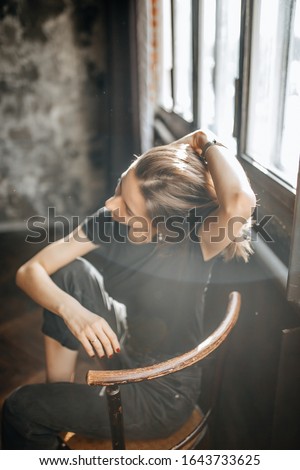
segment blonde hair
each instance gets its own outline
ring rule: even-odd
[[[140,190],[145,200],[148,214],[151,220],[161,216],[167,218],[171,216],[181,216],[185,218],[189,215],[191,210],[198,208],[206,215],[218,206],[217,196],[210,173],[200,160],[195,151],[188,144],[171,144],[166,146],[154,147],[137,158],[131,165],[139,182]],[[229,260],[235,257],[242,258],[247,262],[252,250],[248,239],[243,237],[242,241],[233,241],[222,251],[223,259]],[[245,224],[244,229],[247,230],[249,225]]]

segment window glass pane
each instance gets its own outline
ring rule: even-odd
[[[249,99],[248,129],[246,151],[251,157],[267,166],[269,166],[274,143],[274,138],[276,134],[276,110],[278,107],[278,99],[280,86],[278,65],[278,45],[276,39],[278,35],[279,0],[263,0],[254,3],[254,20],[252,38],[252,48]]]
[[[232,136],[234,123],[235,93],[235,80],[238,76],[240,27],[241,0],[228,0],[225,2],[218,0],[217,1],[205,0],[203,3],[203,9],[200,18],[203,33],[200,42],[200,50],[202,50],[202,57],[200,61],[200,72],[201,76],[200,83],[201,87],[200,100],[200,120],[199,125],[210,129],[216,133],[219,137],[227,142],[227,144],[235,149],[236,145],[235,141]]]
[[[293,159],[295,164],[295,143],[289,143],[288,150],[282,147],[282,136],[286,140],[295,125],[293,121],[295,117],[294,113],[299,107],[299,84],[297,89],[295,78],[295,71],[299,62],[296,51],[299,25],[290,30],[290,18],[292,1],[276,0],[261,0],[254,3],[254,18],[251,49],[251,61],[247,134],[246,153],[263,166],[288,182],[291,181],[291,174],[296,170],[295,166],[291,167]],[[286,83],[286,68],[289,40],[291,33],[293,37],[293,43],[296,47],[290,48],[290,60],[288,78]],[[283,125],[284,107],[284,101],[285,95],[287,99],[285,107],[285,120]],[[282,135],[283,127],[285,128],[284,135]],[[287,96],[285,88],[287,82]]]
[[[199,99],[199,126],[215,131],[214,125],[215,121],[215,91],[214,82],[215,60],[215,55],[214,50],[215,46],[216,24],[216,0],[204,0],[202,3],[202,10],[200,10],[200,32],[201,30],[199,49],[201,55],[199,62],[199,79],[200,88]]]
[[[172,30],[171,7],[171,0],[162,0],[161,5],[161,15],[160,38],[160,85],[159,102],[165,109],[169,111],[173,109],[172,86],[172,70],[173,66],[172,55]]]
[[[291,44],[289,58],[288,74],[286,95],[283,132],[280,161],[282,171],[287,182],[296,188],[297,172],[299,162],[300,146],[300,132],[299,128],[300,118],[300,1],[298,0],[296,4],[296,8],[291,30]]]
[[[192,4],[191,0],[173,0],[174,12],[174,96],[174,112],[179,113],[186,121],[192,121],[193,117],[192,94]]]
[[[217,26],[216,49],[215,95],[215,132],[230,145],[235,146],[235,141],[232,136],[234,124],[235,96],[235,81],[238,76],[239,60],[240,21],[241,7],[241,0],[228,0],[225,2],[221,1],[217,1]]]

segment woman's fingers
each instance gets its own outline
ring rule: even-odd
[[[116,335],[107,322],[103,319],[101,319],[101,322],[97,322],[94,326],[94,332],[101,342],[103,348],[107,356],[110,357],[116,352],[120,352],[120,345],[118,339]]]
[[[77,322],[74,321],[68,325],[71,330],[81,343],[89,356],[91,357],[95,356],[95,352],[101,358],[105,356],[110,357],[116,352],[116,353],[120,352],[120,345],[117,336],[109,325],[107,321],[95,314],[89,312],[87,316],[86,314],[82,317],[76,318]]]
[[[105,356],[105,353],[101,341],[96,337],[95,336],[93,340],[89,340],[91,345],[92,345],[93,350],[96,351],[97,355],[101,358]]]
[[[105,355],[110,358],[116,352],[120,352],[120,345],[117,337],[107,322],[104,319],[100,318],[91,325],[87,326],[79,339],[90,357],[95,356],[95,351],[100,358],[104,357]]]
[[[191,145],[194,150],[200,154],[202,153],[202,149],[205,143],[209,141],[207,134],[205,133],[201,130],[198,131],[193,134],[192,139],[192,143]]]
[[[113,352],[119,353],[120,351],[120,344],[117,336],[115,333],[108,324],[108,323],[105,322],[104,326],[103,324],[103,329],[105,333],[108,338],[113,349]]]
[[[207,142],[217,138],[217,137],[213,132],[208,129],[199,129],[192,134],[191,143],[192,144],[190,144],[195,151],[200,154],[202,153],[202,149]]]
[[[95,352],[93,346],[92,348],[92,344],[84,334],[81,338],[78,338],[83,346],[85,350],[90,357],[94,357],[95,356]]]

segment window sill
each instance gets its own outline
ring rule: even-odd
[[[169,112],[164,109],[160,107],[156,109],[156,118],[160,120],[168,130],[174,136],[173,141],[189,133],[194,129],[193,122],[186,121],[181,117],[173,112]]]
[[[249,157],[242,155],[239,159],[251,183],[253,189],[257,197],[258,204],[256,218],[258,222],[262,221],[264,217],[271,216],[270,220],[264,227],[273,240],[272,247],[270,248],[287,267],[289,263],[291,240],[291,235],[293,227],[293,222],[295,198],[295,193],[285,185],[281,184],[276,178],[264,173],[254,165]]]

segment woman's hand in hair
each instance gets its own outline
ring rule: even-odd
[[[194,151],[200,155],[201,155],[203,149],[206,143],[214,139],[216,139],[216,135],[211,132],[210,130],[204,129],[199,129],[189,134],[174,142],[172,143],[176,144],[180,144],[181,143],[190,145]]]
[[[110,357],[115,353],[120,352],[120,345],[117,336],[105,319],[93,313],[84,307],[80,305],[72,315],[64,315],[63,317],[67,326],[76,338],[80,341],[88,355],[92,358],[96,353],[100,358],[105,356]]]
[[[200,129],[191,134],[190,140],[190,144],[194,151],[196,151],[200,156],[201,154],[203,149],[206,144],[210,141],[214,140],[214,139],[218,140],[216,135],[212,132],[211,131],[206,129],[204,130]]]

